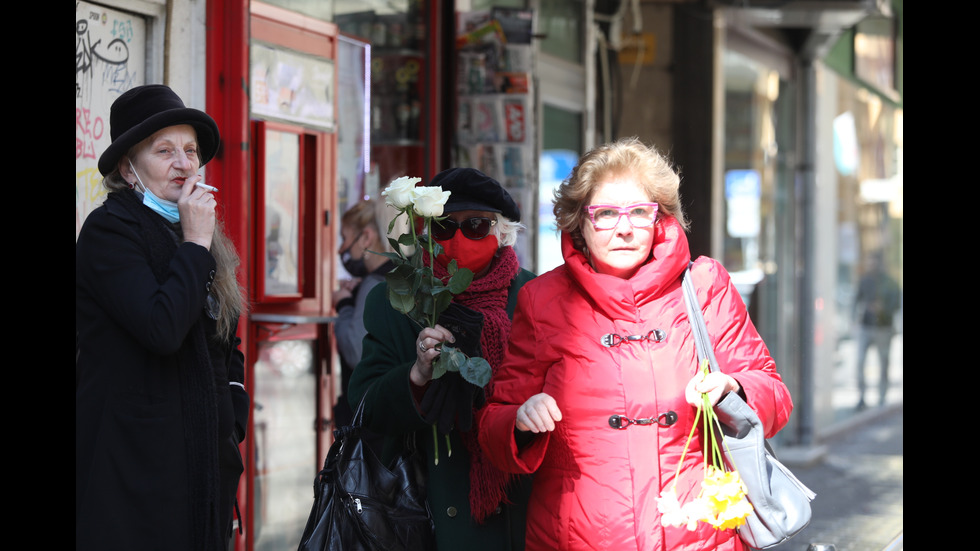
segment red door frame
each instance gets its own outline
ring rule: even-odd
[[[250,205],[248,129],[248,95],[246,86],[248,75],[248,0],[209,0],[207,4],[206,41],[207,46],[206,87],[206,110],[215,120],[221,132],[222,142],[218,154],[207,166],[207,178],[219,188],[225,229],[240,253],[242,265],[240,275],[243,284],[248,288],[249,259],[247,253],[252,247],[252,232],[247,214]],[[250,347],[247,317],[243,316],[239,324],[239,336],[242,340],[242,349],[247,352]],[[239,505],[243,515],[250,503],[244,483],[239,485]],[[236,532],[234,550],[241,551],[245,550],[245,540]],[[243,449],[243,458],[249,453]],[[248,526],[246,518],[240,520]],[[246,389],[249,382],[246,375]]]
[[[331,23],[315,22],[286,10],[248,0],[207,0],[207,29],[206,108],[221,129],[222,143],[217,156],[208,166],[207,178],[221,189],[222,214],[228,233],[241,255],[240,276],[250,298],[256,297],[255,268],[252,253],[264,230],[250,214],[255,208],[253,168],[254,142],[252,138],[249,105],[249,55],[251,38],[275,36],[274,42],[292,49],[336,60],[337,27]],[[306,160],[317,167],[328,167],[317,171],[316,191],[312,211],[318,219],[316,235],[306,240],[304,253],[312,257],[315,268],[308,272],[313,279],[304,298],[291,304],[262,304],[257,309],[310,317],[324,317],[331,314],[332,303],[328,290],[332,288],[334,251],[332,221],[329,215],[335,208],[335,189],[332,174],[336,161],[336,135],[322,132]],[[239,487],[239,501],[245,535],[235,537],[234,551],[252,550],[252,481],[254,465],[247,458],[254,457],[254,439],[250,425],[243,452],[247,467]],[[249,319],[244,316],[239,325],[239,333],[246,356],[246,388],[250,388],[257,343]],[[325,370],[321,370],[322,378],[318,385],[318,408],[322,416],[333,408],[328,396],[333,392]],[[330,430],[322,430],[316,450],[321,461],[331,440]],[[329,342],[333,335],[320,339],[320,358],[328,358],[323,364],[331,363]]]
[[[241,276],[250,297],[255,295],[254,267],[249,252],[253,251],[262,231],[250,214],[254,209],[251,125],[249,114],[249,40],[258,33],[278,33],[277,44],[336,60],[337,27],[331,23],[317,22],[310,28],[309,19],[275,7],[248,0],[207,0],[206,108],[221,129],[222,144],[217,156],[207,167],[207,179],[219,187],[226,230],[242,255]],[[430,39],[426,46],[428,102],[423,175],[426,181],[445,168],[450,159],[449,142],[453,117],[452,92],[453,54],[454,16],[454,2],[450,0],[429,0],[426,13]],[[334,231],[321,231],[312,246],[319,252],[315,298],[303,301],[304,314],[325,316],[332,313],[329,290],[333,288]],[[318,182],[317,214],[324,216],[323,224],[339,219],[332,182]],[[251,463],[246,460],[246,471],[238,494],[245,527],[251,528]],[[336,135],[327,133],[325,139],[333,141],[318,149],[317,166],[336,166]],[[248,318],[242,317],[239,333],[244,350],[254,352],[256,346]],[[251,530],[245,530],[245,537],[236,537],[234,551],[251,550]],[[332,439],[328,429],[321,433],[318,450],[321,461]],[[321,383],[320,396],[330,393],[330,386],[326,376]],[[253,457],[251,435],[246,441],[244,457]],[[321,414],[329,415],[332,404],[318,403]],[[334,40],[322,41],[324,28]],[[251,385],[249,368],[246,375],[246,389]],[[321,350],[322,358],[333,351]],[[259,11],[263,17],[253,17]]]

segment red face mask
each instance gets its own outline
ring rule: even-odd
[[[445,268],[452,259],[456,259],[458,267],[470,269],[474,274],[478,274],[489,265],[498,249],[498,241],[495,235],[489,235],[483,239],[473,240],[466,237],[458,231],[450,240],[437,242],[444,247],[444,254],[437,256],[436,261]]]

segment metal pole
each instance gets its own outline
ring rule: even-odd
[[[799,332],[800,354],[800,401],[799,405],[800,419],[797,445],[812,446],[814,438],[814,345],[815,323],[813,279],[809,268],[816,265],[813,229],[815,177],[815,146],[816,88],[815,69],[812,58],[804,54],[800,59],[799,75],[800,81],[800,162],[797,173],[798,229],[798,248],[797,261],[800,323]]]

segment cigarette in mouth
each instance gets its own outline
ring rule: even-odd
[[[208,185],[207,185],[202,182],[196,182],[195,186],[206,190],[212,192],[217,192],[218,188]]]

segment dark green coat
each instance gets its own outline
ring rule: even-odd
[[[387,298],[387,284],[378,284],[369,294],[364,313],[364,323],[368,332],[363,341],[363,355],[351,378],[349,392],[351,407],[355,409],[369,387],[375,384],[365,402],[364,425],[372,431],[386,436],[384,461],[390,460],[404,440],[403,435],[415,432],[417,442],[425,456],[428,469],[427,497],[434,517],[439,551],[522,550],[524,546],[526,507],[531,482],[529,477],[520,478],[507,493],[510,504],[503,505],[480,526],[470,515],[469,496],[469,456],[459,433],[454,430],[450,435],[451,457],[447,456],[447,447],[444,435],[439,437],[439,465],[434,465],[434,444],[432,426],[425,422],[417,408],[409,378],[409,372],[416,359],[415,344],[419,330],[407,317],[392,308]],[[511,283],[507,312],[511,318],[516,304],[517,290],[535,276],[523,268]]]

